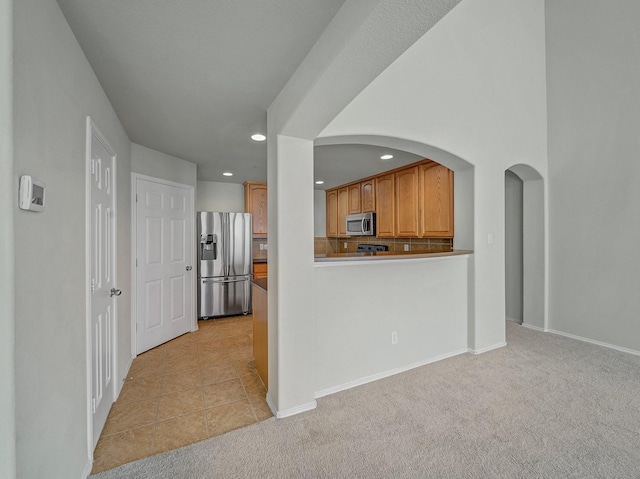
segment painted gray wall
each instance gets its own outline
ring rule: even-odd
[[[640,351],[638,320],[640,312],[640,276],[638,268],[640,261],[640,225],[638,221],[640,158],[640,89],[637,84],[640,73],[640,36],[638,28],[640,2],[628,1],[566,0],[561,2],[546,1],[546,25],[548,104],[549,201],[550,287],[549,328],[555,330],[633,350]]]
[[[517,162],[529,164],[545,179],[547,145],[544,6],[542,0],[475,0],[459,4],[370,84],[321,132],[321,137],[375,136],[394,137],[433,147],[472,164],[474,168],[462,169],[445,158],[427,156],[455,170],[456,193],[461,179],[473,188],[472,247],[474,254],[470,262],[469,307],[469,347],[478,352],[503,345],[505,338],[504,172]],[[454,242],[457,248],[470,241],[466,232],[464,237]],[[393,111],[395,115],[380,115],[379,111]]]
[[[131,145],[131,171],[149,176],[190,186],[196,187],[197,177],[197,165],[173,156],[133,143]]]
[[[15,234],[16,388],[17,457],[17,476],[21,478],[81,478],[89,466],[87,442],[87,401],[85,277],[85,177],[86,117],[90,116],[117,152],[117,287],[124,291],[117,303],[118,326],[118,370],[131,358],[130,300],[130,142],[56,2],[49,0],[21,0],[14,3],[14,137],[15,161],[12,182],[16,184],[19,175],[30,174],[46,183],[46,209],[41,214],[14,209]]]
[[[469,256],[456,256],[445,258],[415,259],[350,263],[315,263],[315,298],[331,298],[315,302],[315,370],[316,396],[321,396],[368,381],[376,377],[430,362],[467,351],[467,285]],[[392,331],[397,333],[398,341],[395,345],[390,344]],[[349,286],[345,285],[345,278],[349,279]]]
[[[507,319],[521,323],[523,319],[523,181],[515,174],[507,170],[505,174],[505,291],[506,313]]]
[[[205,181],[198,181],[196,195],[196,211],[244,212],[244,188],[242,184],[225,183]]]
[[[16,207],[16,185],[13,168],[13,61],[12,0],[0,0],[0,226],[0,300],[0,385],[0,456],[0,477],[11,479],[16,478],[15,449],[16,442],[15,429],[15,337],[14,278],[14,259],[13,214]]]

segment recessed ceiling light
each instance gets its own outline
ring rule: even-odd
[[[223,176],[227,176],[228,177],[233,176],[233,173],[231,172],[223,172]]]
[[[258,133],[259,134],[254,134],[250,137],[255,141],[260,141],[258,142],[264,141],[266,140],[266,136]]]
[[[387,154],[380,156],[380,159],[385,160],[389,160],[393,158],[393,155]]]
[[[324,184],[324,181],[322,180],[318,180],[314,182],[316,183],[314,184],[320,185]]]

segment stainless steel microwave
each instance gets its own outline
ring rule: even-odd
[[[346,219],[346,229],[347,235],[354,236],[375,236],[375,212],[368,212],[366,213],[361,213],[348,215]]]

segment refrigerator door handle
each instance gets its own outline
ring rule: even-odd
[[[238,279],[201,279],[202,284],[209,284],[220,283],[218,284],[227,283],[232,283],[249,281],[249,278],[246,277],[242,277]]]

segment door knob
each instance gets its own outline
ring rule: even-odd
[[[186,266],[186,271],[190,271],[192,270],[192,266]]]
[[[123,293],[122,292],[120,289],[112,288],[110,292],[110,296],[119,296]]]

